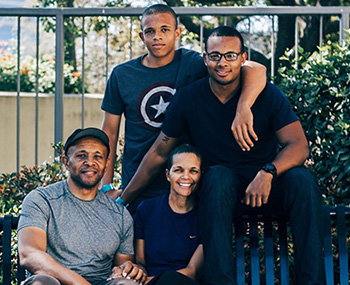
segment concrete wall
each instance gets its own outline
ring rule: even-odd
[[[0,92],[0,129],[1,133],[0,146],[0,173],[7,173],[16,171],[16,122],[17,100],[16,93],[6,92]],[[33,166],[35,163],[35,95],[30,93],[21,93],[20,100],[20,165]],[[52,157],[54,153],[51,145],[54,141],[54,96],[49,94],[39,94],[38,131],[38,164],[42,164],[45,160],[52,161]],[[81,96],[77,95],[66,95],[64,98],[64,132],[63,136],[65,140],[76,128],[81,128]],[[103,117],[103,113],[100,107],[102,99],[102,95],[94,95],[86,94],[84,103],[85,107],[85,116],[84,127],[94,126],[95,127],[101,127]]]

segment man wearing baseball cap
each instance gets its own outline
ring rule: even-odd
[[[61,159],[68,172],[68,179],[31,191],[24,200],[18,226],[18,246],[21,264],[32,274],[23,284],[131,284],[140,283],[146,281],[146,275],[138,266],[133,263],[133,228],[132,219],[126,208],[118,204],[112,199],[98,190],[99,183],[109,162],[109,142],[108,137],[102,130],[95,128],[76,129],[66,142],[63,155]]]

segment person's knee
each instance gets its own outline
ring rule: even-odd
[[[234,174],[228,167],[220,165],[216,165],[208,168],[205,172],[202,179],[202,191],[205,196],[210,197],[210,199],[214,198],[218,199],[227,197],[228,193],[232,192],[236,178],[235,180]]]
[[[59,285],[61,284],[57,279],[52,276],[44,274],[38,274],[30,277],[20,284],[23,285]]]
[[[284,173],[283,178],[283,185],[282,187],[288,191],[288,199],[294,200],[296,202],[305,202],[309,203],[315,201],[319,202],[321,198],[320,190],[317,184],[316,180],[312,174],[308,172],[305,168],[301,167],[296,167],[291,169]]]

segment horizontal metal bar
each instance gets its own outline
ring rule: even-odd
[[[179,15],[258,15],[283,15],[287,14],[302,15],[309,15],[316,14],[321,15],[350,14],[350,6],[324,6],[320,7],[292,6],[280,6],[258,7],[247,6],[241,7],[223,6],[221,7],[174,7],[175,12]],[[0,16],[53,16],[60,14],[67,16],[136,16],[141,15],[145,8],[135,8],[127,7],[121,8],[110,7],[106,8],[0,8]]]

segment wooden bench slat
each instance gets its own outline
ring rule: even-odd
[[[251,284],[255,285],[255,284],[259,285],[260,283],[260,274],[259,253],[259,239],[257,223],[257,218],[255,215],[250,217],[250,232],[249,230],[250,236],[250,250],[251,270]]]
[[[266,284],[269,285],[274,285],[274,264],[273,243],[273,237],[272,218],[267,216],[264,220],[264,238],[265,258],[265,268]]]
[[[340,284],[343,285],[349,285],[348,264],[347,248],[346,239],[346,227],[345,210],[345,206],[343,205],[338,205],[336,208],[336,216],[337,226],[338,240],[339,258],[340,280]]]
[[[331,227],[331,223],[330,208],[328,207],[323,207],[323,224],[324,230],[323,228],[324,242],[325,267],[326,283],[328,285],[334,285],[334,276],[333,261],[332,242]]]
[[[284,218],[280,217],[278,220],[279,244],[280,242],[280,261],[281,281],[281,285],[288,285],[289,283],[289,276],[288,257],[288,253],[287,232],[287,228],[286,221]]]
[[[245,230],[243,219],[237,219],[234,224],[235,228],[235,239],[236,259],[236,268],[237,284],[240,285],[245,285],[245,272],[244,251],[244,242],[243,238]]]

